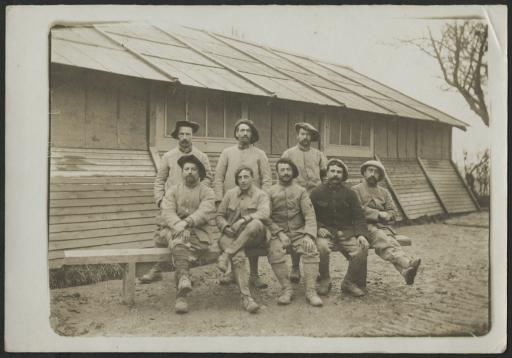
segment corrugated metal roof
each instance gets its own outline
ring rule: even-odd
[[[161,81],[175,81],[185,85],[262,96],[273,96],[283,99],[333,106],[342,106],[359,110],[431,121],[437,121],[464,128],[466,124],[450,116],[348,68],[280,50],[196,29],[168,24],[136,23],[118,23],[86,26],[59,27],[52,29],[51,62]]]

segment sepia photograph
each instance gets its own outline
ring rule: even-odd
[[[54,350],[79,350],[72,339],[79,338],[94,352],[94,338],[175,338],[184,345],[162,346],[161,351],[314,352],[318,338],[331,338],[329,352],[422,352],[410,342],[389,347],[374,338],[431,339],[430,351],[464,351],[486,337],[493,340],[488,353],[506,349],[506,338],[492,333],[504,326],[506,286],[498,294],[494,282],[506,280],[506,213],[496,194],[506,201],[506,183],[494,186],[506,169],[506,133],[495,128],[506,128],[506,6],[388,6],[47,6],[47,27],[38,48],[48,51],[37,64],[46,75],[45,112],[37,115],[41,176],[35,178],[42,201],[35,211],[40,235],[29,240],[36,241],[38,264],[23,269],[39,271],[44,325],[51,332]],[[225,337],[214,344],[194,345],[194,339]],[[104,350],[129,351],[135,348],[117,343]],[[311,347],[293,344],[302,338],[311,339]],[[436,346],[437,338],[453,338],[452,343]],[[6,261],[7,274],[21,262]],[[505,219],[491,231],[493,221],[498,215]],[[335,342],[355,338],[346,348]],[[142,341],[140,350],[155,351]],[[7,246],[17,239],[7,234]]]

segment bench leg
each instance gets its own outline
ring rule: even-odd
[[[135,290],[135,278],[136,262],[128,263],[123,265],[124,270],[123,271],[122,299],[124,304],[132,305],[134,304]]]

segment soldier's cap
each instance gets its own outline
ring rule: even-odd
[[[248,125],[251,129],[251,138],[250,143],[253,144],[259,140],[259,134],[257,129],[254,124],[254,122],[248,119],[240,119],[235,123],[234,130],[234,136],[236,139],[236,134],[238,127],[242,124]]]
[[[178,134],[180,127],[189,127],[191,128],[193,133],[196,133],[200,126],[198,123],[191,121],[181,120],[176,122],[175,127],[175,128],[171,134],[171,138],[178,139]]]
[[[195,155],[191,154],[189,155],[185,155],[179,158],[177,162],[181,169],[183,169],[184,165],[187,163],[194,163],[197,167],[200,179],[201,180],[203,180],[206,176],[206,170],[203,164]]]
[[[362,164],[360,168],[361,175],[365,176],[364,175],[364,173],[366,169],[368,166],[372,166],[376,167],[379,171],[380,172],[380,176],[379,181],[383,179],[385,176],[385,170],[383,165],[379,161],[373,160],[369,160]]]
[[[311,134],[311,141],[318,141],[319,139],[319,132],[315,127],[310,124],[306,122],[295,123],[295,129],[297,133],[298,133],[301,128],[307,131]]]
[[[244,164],[243,164],[239,166],[235,172],[235,183],[238,187],[238,175],[239,175],[241,171],[246,170],[250,172],[252,177],[254,178],[254,173],[252,168]]]
[[[291,159],[287,158],[280,158],[276,163],[275,169],[276,167],[276,172],[278,172],[278,168],[279,164],[289,164],[292,169],[292,179],[298,178],[299,172],[297,167]]]
[[[341,160],[336,158],[332,158],[327,162],[326,169],[326,176],[327,174],[328,168],[333,165],[336,165],[344,169],[344,174],[341,180],[342,181],[346,181],[348,177],[348,168],[345,163]]]

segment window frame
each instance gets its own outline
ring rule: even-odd
[[[373,157],[374,149],[374,121],[370,118],[366,120],[370,123],[370,142],[368,146],[354,145],[348,145],[330,144],[330,121],[335,118],[330,117],[324,120],[324,134],[323,139],[325,144],[324,151],[327,156],[341,156],[364,157]],[[341,122],[343,119],[339,117],[336,118],[335,119]],[[352,119],[350,119],[350,128],[352,128]],[[362,140],[362,131],[359,139]],[[360,120],[361,124],[362,126],[362,120]],[[351,139],[352,134],[350,134]],[[341,131],[341,124],[340,129]]]

